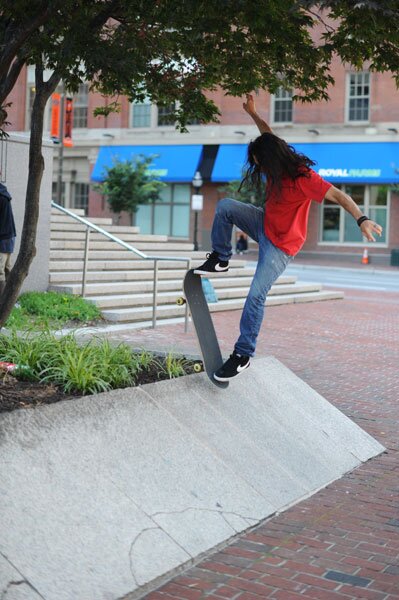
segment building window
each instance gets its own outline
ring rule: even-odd
[[[58,201],[58,182],[53,180],[52,185],[52,197],[53,201],[57,203]],[[61,206],[65,206],[65,195],[66,189],[65,182],[62,182],[61,187]]]
[[[132,127],[135,128],[151,127],[151,111],[152,107],[151,103],[134,103],[132,106]]]
[[[158,126],[171,126],[175,125],[175,118],[174,114],[175,108],[175,104],[174,103],[164,106],[158,106]]]
[[[340,244],[365,244],[361,231],[353,217],[342,207],[325,199],[322,205],[322,215],[321,242]],[[386,244],[387,215],[388,207],[389,191],[388,186],[382,186],[347,185],[343,186],[337,186],[352,197],[362,212],[378,223],[383,227],[383,233],[381,237],[376,237],[376,243]]]
[[[291,123],[292,121],[293,104],[292,97],[292,92],[281,87],[280,87],[276,93],[273,98],[273,123]]]
[[[135,216],[135,223],[140,229],[140,233],[149,234],[167,235],[167,236],[189,238],[190,210],[190,197],[191,193],[189,184],[169,184],[162,189],[158,201],[140,206]]]
[[[74,183],[74,192],[72,200],[72,208],[79,209],[84,209],[86,214],[88,209],[89,189],[89,184],[85,183]]]
[[[369,122],[370,90],[370,74],[367,72],[360,72],[358,73],[349,73],[348,106],[347,113],[349,122]]]
[[[87,128],[88,104],[88,98],[89,88],[88,84],[80,84],[78,92],[73,99],[73,126],[76,128]]]

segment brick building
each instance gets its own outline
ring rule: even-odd
[[[321,205],[313,203],[310,215],[308,239],[302,251],[310,256],[321,255],[357,261],[364,247],[369,245],[374,263],[388,263],[391,250],[399,247],[399,93],[390,74],[372,73],[366,70],[360,72],[344,66],[337,60],[331,69],[336,83],[329,91],[331,101],[308,104],[292,103],[291,91],[282,89],[274,96],[261,91],[256,98],[259,112],[268,120],[275,132],[317,162],[315,169],[325,178],[348,192],[367,214],[384,226],[384,236],[373,245],[365,243],[354,220],[336,205],[325,202]],[[242,108],[242,99],[223,96],[222,90],[209,94],[221,111],[220,123],[207,125],[191,124],[188,133],[182,134],[176,131],[168,109],[148,104],[130,104],[126,98],[120,99],[121,111],[106,117],[93,117],[93,109],[110,101],[90,91],[84,83],[74,101],[74,146],[64,149],[63,174],[63,201],[66,206],[86,209],[89,216],[102,216],[111,214],[102,197],[93,190],[92,184],[101,179],[104,167],[112,164],[113,158],[128,159],[140,153],[155,155],[154,167],[167,184],[158,203],[140,208],[134,219],[142,231],[193,239],[193,212],[190,207],[191,183],[195,171],[200,170],[203,178],[204,207],[199,216],[199,238],[204,248],[208,249],[211,226],[216,202],[221,196],[220,188],[228,181],[240,178],[245,157],[247,143],[257,135],[257,129]],[[13,130],[28,131],[34,88],[33,68],[24,69],[10,100],[13,104],[9,112]],[[54,146],[54,186],[56,186],[58,146]],[[45,128],[49,132],[51,110],[48,106]],[[121,221],[127,223],[131,217],[124,215]]]

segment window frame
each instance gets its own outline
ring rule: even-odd
[[[362,71],[350,71],[346,73],[345,98],[345,125],[362,125],[370,123],[371,101],[371,75],[370,71],[364,70]],[[349,120],[350,110],[350,100],[353,98],[358,98],[357,96],[353,97],[350,97],[351,75],[362,75],[367,73],[369,76],[369,80],[368,84],[369,88],[368,101],[369,99],[368,108],[368,120]]]
[[[291,93],[291,121],[276,121],[275,119],[276,101],[286,101],[286,99],[276,97],[276,93],[271,95],[271,109],[270,122],[272,125],[279,126],[292,125],[294,122],[294,103],[292,99],[292,90],[287,90],[282,86],[280,86],[280,89],[284,89],[284,91]]]
[[[88,121],[89,97],[90,89],[88,83],[85,82],[80,84],[79,88],[85,86],[87,90],[87,94],[85,96],[86,100],[86,104],[82,103],[77,103],[78,96],[81,96],[80,91],[76,94],[74,94],[73,99],[73,129],[88,129]],[[85,109],[85,117],[86,125],[76,125],[76,111],[81,109]]]
[[[75,209],[81,209],[85,210],[85,214],[87,214],[88,210],[89,203],[90,185],[89,183],[81,181],[78,181],[73,183],[73,193],[70,206],[72,210]],[[78,186],[86,186],[87,190],[87,205],[85,206],[76,206],[76,199]]]
[[[347,242],[341,241],[344,237],[344,226],[345,224],[343,215],[347,212],[342,206],[333,203],[325,206],[324,201],[320,204],[319,217],[319,224],[318,245],[325,246],[353,247],[357,248],[366,246],[369,247],[373,246],[379,248],[389,248],[389,225],[390,221],[391,189],[388,188],[387,192],[386,219],[385,242],[378,242],[378,235],[376,238],[376,242],[370,242],[364,238],[359,242]],[[323,234],[324,206],[332,207],[336,206],[340,213],[339,241],[326,241],[322,240]],[[371,189],[370,188],[375,185],[385,185],[383,184],[370,184],[359,182],[352,183],[340,184],[340,189],[345,190],[345,185],[364,185],[365,189],[364,200],[364,214],[368,214],[370,206]],[[351,216],[348,212],[348,216],[351,217]]]
[[[147,131],[154,128],[155,120],[155,108],[156,108],[154,104],[149,102],[140,102],[138,103],[134,102],[130,102],[129,126],[129,128],[135,131]],[[134,105],[150,105],[150,126],[145,126],[135,127],[133,124],[134,112]]]
[[[165,235],[169,238],[176,239],[183,239],[185,240],[190,239],[190,226],[191,204],[191,187],[189,183],[183,182],[168,182],[167,184],[170,188],[171,196],[169,202],[162,202],[156,201],[150,202],[143,206],[150,206],[150,213],[151,233],[147,235]],[[173,227],[173,206],[185,206],[189,208],[188,236],[176,236],[172,235]],[[158,234],[154,233],[155,225],[155,210],[156,206],[165,206],[169,207],[169,233],[165,234]],[[188,197],[188,202],[175,201],[175,191],[176,187],[185,185],[189,188]],[[137,212],[134,215],[134,225],[137,225]]]
[[[176,125],[176,121],[175,121],[171,124],[159,124],[159,109],[162,108],[168,108],[166,107],[159,107],[157,104],[156,107],[156,128],[159,129],[175,129]],[[175,105],[175,109],[176,107],[176,103],[173,103]],[[170,102],[170,106],[172,105],[172,102],[171,104]]]

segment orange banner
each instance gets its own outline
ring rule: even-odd
[[[55,93],[52,95],[51,114],[51,130],[50,135],[53,140],[59,140],[60,134],[60,118],[61,100],[61,96],[59,93]]]
[[[72,147],[73,145],[72,139],[73,117],[73,101],[71,97],[67,97],[65,100],[65,121],[64,134],[64,138],[63,142],[65,147]]]

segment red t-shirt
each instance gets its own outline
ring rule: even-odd
[[[328,190],[332,185],[319,176],[314,170],[308,169],[305,176],[301,176],[294,180],[283,177],[281,189],[273,188],[269,194],[265,206],[265,217],[264,226],[266,235],[271,242],[287,254],[293,256],[299,252],[306,239],[308,218],[311,201],[322,202]]]

